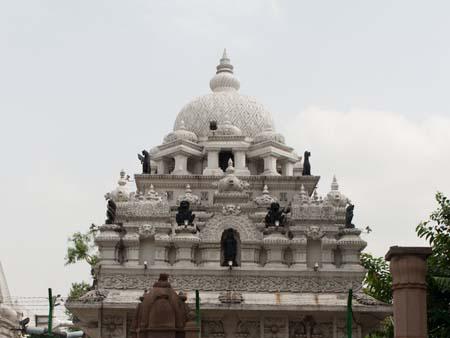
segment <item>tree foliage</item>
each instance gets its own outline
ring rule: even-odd
[[[88,282],[83,281],[79,283],[76,282],[71,284],[71,286],[67,299],[69,301],[77,300],[89,291],[91,290],[91,286]],[[79,320],[67,309],[65,311],[66,314],[74,324]],[[78,330],[78,327],[74,327],[69,330],[74,331]]]
[[[386,303],[392,303],[392,277],[389,268],[389,264],[381,257],[375,257],[368,253],[361,253],[361,263],[367,271],[366,275],[363,281],[364,292],[378,300],[382,301]]]
[[[428,320],[429,338],[446,338],[450,337],[450,200],[439,191],[436,195],[436,200],[438,204],[438,208],[432,212],[428,220],[422,222],[417,226],[416,231],[418,236],[427,240],[431,246],[433,251],[432,255],[427,260],[428,272],[427,276],[428,292],[428,297],[427,301],[428,309]]]
[[[98,230],[98,229],[93,223],[87,233],[76,232],[69,237],[69,245],[67,249],[67,253],[65,259],[65,265],[73,264],[79,261],[85,261],[93,268],[97,264],[98,260],[98,255],[94,243],[95,236]]]
[[[85,294],[91,289],[91,285],[88,283],[84,281],[83,281],[79,283],[76,282],[71,284],[71,288],[70,288],[68,296],[68,300],[76,300],[78,299]]]
[[[428,220],[421,222],[416,228],[416,232],[418,237],[426,239],[432,248],[432,253],[427,260],[427,294],[428,338],[450,338],[450,200],[439,191],[436,195],[436,199],[438,206],[436,210],[431,213]],[[377,258],[369,254],[362,254],[361,259],[362,265],[368,270],[364,282],[364,291],[368,294],[377,299],[388,303],[392,302],[392,291],[391,293],[392,280],[387,263],[381,257]],[[384,322],[379,331],[368,336],[372,338],[392,337],[393,333],[392,328],[394,327]]]
[[[392,277],[389,268],[389,264],[381,257],[375,257],[368,253],[362,253],[360,259],[363,266],[367,271],[366,275],[363,281],[363,288],[364,292],[378,300],[391,304],[392,302]],[[394,334],[393,329],[393,319],[390,315],[380,324],[379,328],[368,335],[367,338],[393,338]]]

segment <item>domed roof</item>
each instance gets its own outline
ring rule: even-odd
[[[168,143],[177,140],[185,140],[193,142],[197,142],[198,140],[197,135],[191,131],[187,130],[185,126],[184,120],[181,120],[180,125],[172,132],[165,136],[163,143]]]
[[[232,124],[229,120],[229,119],[228,115],[225,115],[223,124],[219,124],[217,129],[215,133],[215,135],[226,136],[240,136],[242,135],[242,131],[237,127]]]
[[[268,127],[261,132],[256,135],[253,141],[256,145],[256,143],[260,143],[266,141],[273,141],[284,144],[285,142],[284,136],[280,134],[275,132],[272,128]]]
[[[250,97],[242,95],[238,92],[240,85],[239,81],[233,74],[233,67],[230,63],[225,51],[217,68],[217,72],[210,82],[210,87],[213,92],[195,99],[184,106],[177,116],[174,126],[174,130],[180,129],[182,121],[184,120],[185,128],[194,133],[199,137],[204,136],[208,136],[210,133],[209,127],[210,121],[217,121],[218,125],[228,122],[240,129],[245,136],[253,137],[265,129],[269,128],[274,129],[273,121],[270,112],[265,109],[262,104]]]

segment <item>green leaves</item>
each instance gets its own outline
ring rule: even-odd
[[[95,236],[98,230],[95,225],[91,225],[90,229],[86,233],[76,232],[68,239],[69,245],[65,259],[65,265],[73,264],[79,261],[86,261],[92,268],[96,265],[98,261],[98,257],[96,248],[94,242]]]
[[[366,275],[363,281],[364,291],[369,295],[373,297],[378,300],[382,301],[386,303],[392,303],[392,277],[389,268],[389,264],[381,257],[375,257],[368,253],[361,253],[361,263],[367,271]]]
[[[427,303],[428,307],[428,318],[429,338],[445,338],[450,337],[450,200],[439,191],[435,197],[438,204],[437,209],[431,213],[428,220],[420,223],[416,228],[417,237],[424,238],[431,246],[433,251],[431,256],[428,257],[427,262],[428,273],[427,277],[428,291]]]
[[[91,288],[90,284],[84,281],[83,281],[79,283],[76,282],[71,284],[71,288],[70,288],[68,296],[68,300],[76,300],[88,292]]]

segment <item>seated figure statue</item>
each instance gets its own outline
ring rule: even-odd
[[[190,209],[190,202],[184,200],[180,202],[180,206],[178,207],[178,211],[176,215],[176,221],[179,226],[186,225],[193,225],[193,222],[195,218],[195,216]]]
[[[287,216],[286,214],[290,212],[290,208],[281,208],[278,202],[272,202],[265,217],[265,221],[266,227],[273,226],[283,226],[285,225],[287,220]]]

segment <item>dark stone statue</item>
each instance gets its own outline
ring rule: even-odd
[[[150,159],[150,155],[148,151],[144,150],[142,151],[142,155],[138,154],[138,158],[141,162],[142,166],[142,173],[145,174],[150,174],[151,172]]]
[[[225,239],[224,237],[222,246],[223,244],[224,261],[223,265],[228,266],[228,262],[232,261],[232,266],[237,266],[236,258],[237,254],[237,242],[234,236],[234,232],[233,229],[227,229],[225,235]]]
[[[178,211],[176,215],[176,221],[179,226],[186,225],[186,221],[187,221],[187,225],[193,225],[193,222],[195,218],[195,216],[190,209],[190,203],[187,201],[182,201],[181,200],[179,208],[178,206]]]
[[[110,198],[107,202],[107,210],[106,212],[107,218],[105,222],[105,224],[114,224],[116,216],[116,211],[117,207],[115,202],[111,199]]]
[[[278,226],[283,226],[285,225],[287,220],[287,216],[286,214],[290,212],[290,208],[281,208],[278,202],[272,202],[265,217],[265,221],[266,227],[273,226],[275,226],[278,220]]]
[[[310,176],[311,174],[311,167],[310,163],[309,158],[311,155],[311,154],[309,151],[305,151],[304,154],[304,160],[302,174],[304,176]]]
[[[346,208],[345,221],[345,228],[355,228],[355,225],[351,223],[354,215],[354,206],[353,204],[349,204]]]

